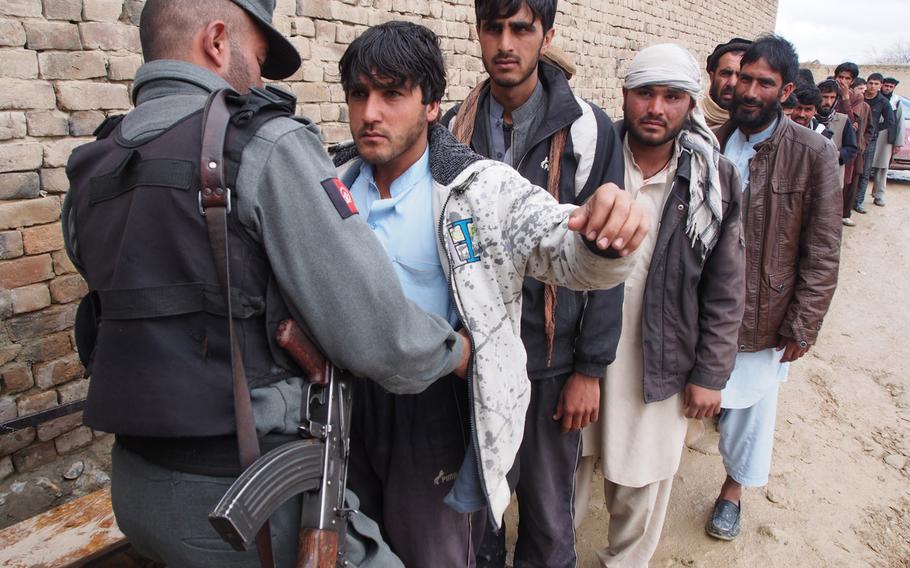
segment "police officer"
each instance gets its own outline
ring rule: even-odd
[[[92,291],[80,310],[80,352],[92,374],[84,421],[91,427],[116,434],[112,455],[112,500],[119,527],[139,552],[171,566],[257,566],[257,552],[234,553],[209,526],[207,514],[240,471],[232,389],[231,342],[218,269],[200,206],[201,111],[210,92],[229,87],[248,95],[239,102],[248,113],[228,130],[224,169],[229,189],[225,233],[229,248],[231,313],[251,399],[255,430],[262,452],[294,438],[300,419],[303,378],[273,342],[275,324],[289,314],[306,326],[335,364],[398,393],[418,392],[448,372],[464,373],[470,347],[441,317],[428,315],[406,300],[384,251],[360,216],[334,171],[313,124],[284,115],[261,121],[260,109],[294,109],[292,95],[262,88],[261,76],[271,79],[287,78],[301,66],[298,53],[270,23],[274,0],[147,0],[141,17],[140,34],[145,61],[132,84],[136,108],[119,121],[108,121],[99,129],[98,140],[74,151],[67,168],[71,187],[62,210],[66,250]],[[273,548],[277,566],[294,566],[300,502],[283,507],[271,518]]]

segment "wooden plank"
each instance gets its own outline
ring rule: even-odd
[[[104,488],[21,522],[0,531],[0,566],[8,568],[55,568],[79,565],[90,559],[104,555],[125,545],[126,539],[117,526],[112,511],[109,488]]]

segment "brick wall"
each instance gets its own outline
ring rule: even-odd
[[[128,110],[130,80],[141,61],[137,24],[142,0],[0,0],[0,380],[0,422],[84,397],[88,385],[73,349],[72,327],[78,300],[87,290],[63,251],[59,220],[61,201],[68,188],[64,167],[72,149],[90,139],[91,131],[108,115]],[[638,0],[561,0],[555,42],[573,56],[580,70],[572,83],[578,94],[601,105],[612,117],[620,114],[620,74],[635,51],[659,40],[680,41],[703,59],[715,44],[734,36],[753,36],[774,28],[777,0],[665,0],[657,3]],[[285,84],[298,95],[299,112],[319,122],[329,143],[348,137],[342,90],[338,84],[337,62],[346,45],[366,27],[392,19],[408,19],[430,26],[442,39],[449,71],[448,101],[460,101],[484,75],[474,31],[473,0],[277,0],[275,25],[293,40],[305,62],[300,71]],[[92,443],[94,432],[81,425],[78,414],[0,438],[0,480],[16,471],[24,472]]]

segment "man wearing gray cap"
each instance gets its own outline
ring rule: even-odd
[[[304,378],[273,341],[277,322],[291,315],[306,328],[331,360],[354,375],[372,378],[393,393],[416,393],[451,371],[463,377],[471,347],[442,317],[427,314],[405,298],[386,253],[357,211],[323,148],[316,128],[306,120],[290,118],[295,102],[292,95],[263,87],[260,76],[279,80],[297,71],[301,60],[291,44],[270,24],[274,0],[147,0],[142,14],[140,34],[145,61],[132,84],[136,108],[120,120],[109,120],[99,128],[97,140],[75,150],[66,169],[72,184],[64,205],[62,221],[67,252],[92,291],[80,307],[80,353],[92,377],[84,423],[117,436],[112,452],[112,499],[118,525],[138,552],[171,566],[256,566],[263,551],[272,547],[277,567],[295,566],[301,501],[285,504],[271,517],[271,538],[260,539],[258,550],[235,553],[208,523],[207,515],[247,461],[236,440],[246,431],[262,452],[297,438]],[[230,207],[216,209],[225,222],[221,237],[230,244],[230,303],[222,298],[215,241],[207,231],[214,209],[200,212],[204,191],[200,191],[202,109],[210,93],[227,87],[248,95],[228,130],[223,167]],[[226,303],[239,339],[233,346],[248,380],[239,381],[252,412],[245,429],[234,407],[245,400],[232,391],[232,361]],[[400,566],[381,542],[353,550],[363,553],[358,565]],[[349,519],[355,534],[379,530],[355,512]]]
[[[625,187],[646,210],[658,231],[649,234],[640,247],[641,259],[625,283],[622,328],[614,363],[608,367],[603,383],[599,421],[583,431],[583,457],[577,473],[576,522],[580,523],[587,508],[596,456],[600,456],[604,479],[605,504],[610,515],[607,547],[595,551],[600,565],[611,567],[646,567],[658,544],[674,477],[679,464],[689,418],[714,417],[720,410],[720,393],[732,371],[736,353],[736,338],[744,308],[745,251],[742,241],[740,180],[731,162],[721,156],[717,140],[708,128],[698,102],[701,92],[699,67],[689,51],[675,44],[658,44],[640,51],[632,61],[623,87],[623,120],[618,124],[625,160]]]

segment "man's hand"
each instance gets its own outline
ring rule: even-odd
[[[467,374],[467,370],[472,354],[472,343],[469,335],[463,328],[457,332],[462,336],[464,343],[464,348],[461,361],[457,367],[451,372],[461,379],[465,379]]]
[[[714,390],[692,384],[687,384],[683,396],[684,412],[686,417],[695,419],[708,418],[715,416],[720,412],[721,394],[721,390]]]
[[[838,85],[840,88],[840,98],[846,101],[849,106],[851,99],[851,90],[849,85],[838,81]]]
[[[649,230],[649,221],[643,208],[635,203],[632,195],[612,183],[608,183],[599,187],[593,195],[581,206],[575,209],[570,216],[568,224],[570,230],[578,232],[588,240],[595,242],[597,247],[604,250],[611,246],[623,256],[630,254],[639,246]]]
[[[598,420],[600,404],[600,378],[575,372],[568,378],[561,392],[553,420],[561,421],[561,432],[566,433],[572,430],[581,430],[589,424]]]
[[[802,357],[809,351],[810,347],[806,342],[802,342],[781,336],[778,341],[777,349],[783,352],[780,362],[783,363],[795,361]]]

